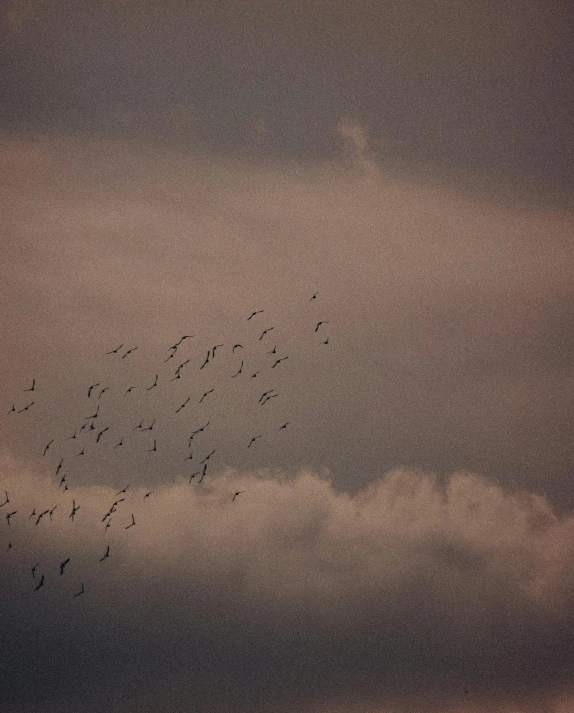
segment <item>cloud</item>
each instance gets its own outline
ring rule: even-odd
[[[351,159],[353,166],[358,169],[366,176],[372,179],[380,179],[381,175],[379,167],[372,154],[369,149],[369,137],[366,129],[361,123],[348,117],[344,117],[339,123],[337,127],[338,134],[343,138],[347,152]]]
[[[268,473],[216,472],[202,486],[166,482],[145,500],[146,488],[132,484],[106,532],[100,519],[117,497],[113,489],[100,486],[77,486],[64,495],[53,478],[37,468],[33,471],[4,455],[1,480],[17,513],[9,530],[14,549],[3,553],[2,609],[13,613],[4,624],[3,668],[5,672],[4,711],[36,701],[36,711],[71,711],[80,699],[88,712],[112,694],[107,710],[151,710],[164,695],[166,711],[179,710],[192,699],[195,710],[314,711],[331,709],[401,711],[540,711],[570,691],[574,621],[574,517],[559,518],[543,498],[524,492],[511,495],[481,476],[455,472],[443,487],[432,474],[394,470],[353,496],[335,491],[328,478],[308,471],[286,479]],[[27,513],[58,503],[53,519],[34,526]],[[30,567],[37,562],[46,579],[45,589],[34,593]],[[68,516],[73,498],[81,507],[73,524]],[[72,557],[63,578],[57,574],[58,562]],[[83,581],[86,592],[80,599],[71,597]],[[99,562],[109,542],[110,559]],[[134,512],[136,527],[125,531]],[[236,490],[246,491],[232,503]]]

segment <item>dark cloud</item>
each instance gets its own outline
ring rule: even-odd
[[[51,477],[32,474],[5,456],[2,478],[22,516],[11,533],[16,547],[3,555],[2,609],[12,613],[3,623],[3,709],[49,711],[96,710],[106,702],[107,710],[200,710],[313,711],[342,706],[354,710],[508,710],[541,711],[571,688],[573,625],[572,518],[558,518],[544,499],[524,492],[513,496],[478,476],[454,474],[442,488],[434,476],[404,471],[393,472],[352,497],[333,490],[329,481],[307,472],[288,482],[262,474],[222,473],[202,490],[181,482],[161,487],[145,502],[142,488],[133,489],[114,517],[109,540],[104,537],[99,515],[115,497],[113,489],[83,485],[62,496]],[[26,520],[26,512],[41,500],[71,501],[72,496],[82,507],[73,525],[63,511],[37,529]],[[33,594],[30,566],[37,561],[46,577],[45,589]],[[72,558],[64,577],[57,576],[57,564],[65,555]],[[122,529],[133,510],[138,525],[131,531]],[[109,560],[98,562],[108,540],[112,546]],[[70,596],[84,581],[86,592],[82,599]],[[230,501],[236,489],[246,490],[241,499]]]

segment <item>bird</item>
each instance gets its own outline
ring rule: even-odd
[[[199,463],[202,464],[209,460],[210,457],[215,453],[215,449],[214,449]]]
[[[0,504],[0,507],[2,507],[11,501],[9,499],[8,493],[9,492],[5,491],[5,500],[4,502]]]
[[[178,373],[175,374],[177,375],[173,377],[170,381],[171,382],[175,380],[177,380],[181,378],[181,375]]]
[[[30,519],[36,515],[36,509],[34,508],[31,514],[30,514],[28,519]]]
[[[290,423],[292,422],[287,422],[280,426],[280,428],[278,430],[286,429],[287,426],[292,424]]]
[[[192,460],[193,458],[193,451],[191,451],[189,455],[184,459],[184,463],[187,460]]]
[[[254,316],[260,313],[264,312],[264,310],[257,310],[253,312],[252,312],[250,316],[247,319],[247,321],[251,320]]]
[[[325,339],[323,342],[322,340],[322,344],[328,345],[329,343],[329,338]]]
[[[156,440],[154,439],[153,439],[153,448],[151,449],[147,449],[148,452],[156,452],[157,450],[156,444]]]
[[[64,474],[60,480],[60,487],[64,484],[66,483],[66,474]]]
[[[48,512],[50,519],[51,523],[52,522],[52,518],[54,510],[57,508],[57,505],[48,511]]]
[[[108,388],[110,387],[105,387],[99,392],[98,399],[100,399],[103,394],[110,389]]]
[[[177,349],[177,346],[174,351],[164,360],[164,364],[165,363],[174,357]]]
[[[156,387],[158,383],[158,375],[156,374],[154,383],[150,387],[146,388],[146,390],[150,390]]]
[[[216,357],[215,356],[216,349],[223,346],[223,344],[217,344],[219,345],[215,345],[212,349],[212,358]]]
[[[128,355],[137,349],[139,348],[137,346],[128,350],[122,355],[122,359],[126,358]]]
[[[38,591],[42,586],[43,588],[45,581],[45,577],[43,573],[40,580],[40,581],[33,591]]]
[[[287,359],[288,359],[288,356],[286,356],[276,360],[274,364],[273,364],[271,368],[275,368],[278,364]]]
[[[276,345],[275,345],[272,350],[268,351],[267,354],[276,354]]]
[[[131,524],[125,527],[125,529],[129,529],[135,525],[135,519],[133,513],[132,514],[132,520]]]
[[[6,519],[9,526],[10,526],[10,520],[13,515],[17,514],[18,511],[11,511],[13,512],[8,512],[6,515]]]
[[[232,349],[232,353],[234,353],[235,349],[240,348],[244,349],[242,345],[238,343],[239,344],[235,344]]]
[[[88,398],[92,397],[91,396],[91,394],[94,388],[101,385],[99,382],[90,386],[88,390]]]
[[[59,463],[57,467],[55,475],[57,476],[62,467],[62,466],[64,459],[65,458],[62,458]]]
[[[81,582],[81,587],[80,591],[74,594],[73,597],[77,597],[85,593],[84,586],[83,582],[82,584]]]
[[[120,442],[115,445],[114,448],[116,448],[123,445],[123,440],[124,439],[120,440]]]
[[[64,574],[64,571],[67,564],[69,563],[71,558],[69,557],[61,563],[60,564],[60,576]]]
[[[250,378],[256,378],[256,377],[260,372],[261,371],[256,371],[256,372],[252,374]]]
[[[271,390],[264,392],[261,396],[259,400],[260,403],[268,394],[271,394],[274,390],[275,389],[271,389]]]
[[[231,378],[233,378],[237,376],[242,373],[243,366],[244,364],[243,359],[241,362],[241,365],[239,369]]]
[[[199,401],[199,403],[201,403],[207,395],[213,392],[214,392],[214,388],[213,388],[206,392],[205,392]]]
[[[77,454],[77,456],[81,456],[85,455],[85,449],[82,449],[80,453]]]
[[[197,482],[201,483],[205,476],[207,471],[208,464],[206,462],[203,467],[202,474],[200,480]]]
[[[107,530],[111,525],[111,517],[106,524],[105,528],[103,529]]]
[[[10,540],[8,544],[7,551],[8,551],[13,548],[12,542]]]
[[[107,355],[115,354],[123,347],[123,343],[122,343],[115,349],[105,353]]]
[[[329,324],[329,322],[327,321],[319,321],[316,326],[314,331],[317,332],[321,325],[325,324]]]
[[[181,363],[177,368],[176,373],[180,373],[179,372],[186,364],[190,362],[190,361],[189,357],[188,359]]]
[[[82,506],[76,506],[75,501],[74,499],[73,501],[73,506],[72,511],[68,517],[72,519],[72,523],[74,521],[74,517],[77,512],[80,508]]]
[[[16,412],[19,414],[28,410],[33,404],[34,406],[35,401],[33,401],[21,409]]]
[[[141,421],[139,425],[132,429],[134,431],[139,430],[143,430],[143,425],[145,421],[145,419]]]
[[[37,569],[39,565],[39,563],[38,563],[31,568],[32,578],[35,578],[35,574]]]
[[[191,483],[191,480],[197,475],[199,475],[200,471],[196,471],[198,472],[195,472],[190,476],[189,483]]]
[[[255,441],[257,439],[263,436],[262,435],[262,434],[255,436],[251,438],[249,445],[246,447],[250,448],[251,446]]]
[[[121,490],[117,493],[116,492],[116,496],[121,494],[125,494],[127,490],[130,486],[130,484],[129,484],[126,486]],[[117,502],[119,502],[118,500]]]
[[[76,439],[76,430],[75,430],[73,435],[69,437],[68,436],[68,440],[72,439]]]
[[[147,499],[153,492],[154,491],[150,491],[148,492],[144,495],[144,499]]]
[[[265,400],[260,404],[263,405],[268,402],[271,398],[278,396],[278,394],[271,394],[265,398]]]
[[[35,525],[38,525],[42,517],[50,512],[50,510],[48,509],[39,514],[36,520]]]
[[[189,402],[191,397],[188,397],[175,412],[176,414],[185,407],[185,405]]]
[[[200,368],[200,370],[202,369],[208,364],[211,351],[208,351],[204,362],[203,363]]]
[[[100,405],[98,404],[95,414],[87,417],[84,419],[87,420],[94,419],[98,417]]]
[[[266,333],[267,334],[269,332],[275,328],[273,327],[271,327],[264,330],[263,331],[260,337],[259,336],[259,341],[262,340]]]
[[[246,491],[236,491],[232,499],[232,502],[234,502],[234,501],[238,495],[245,492]]]
[[[30,392],[35,390],[35,377],[34,379],[33,377],[32,384],[31,388],[27,389],[24,389],[21,391],[26,392]]]
[[[108,426],[98,433],[96,441],[97,444],[99,442],[102,436],[105,432],[109,430],[109,426]]]
[[[106,549],[106,551],[102,558],[101,557],[99,561],[101,562],[110,556],[110,546],[108,545]]]
[[[150,426],[140,429],[143,431],[147,431],[147,430],[151,431],[153,428],[155,424],[155,419],[156,421],[155,417],[150,425]]]
[[[134,386],[130,386],[126,391],[124,395],[126,395],[132,391],[137,387]]]
[[[311,296],[310,301],[312,301],[316,299],[317,299],[319,293],[314,293],[312,297]]]
[[[43,456],[45,456],[50,447],[50,446],[54,441],[54,439],[52,439],[45,447],[43,454]]]
[[[6,412],[9,414],[13,412],[16,412],[16,408],[14,403],[12,406],[12,407],[9,412]]]

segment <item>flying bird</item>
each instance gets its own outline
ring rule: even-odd
[[[42,517],[50,512],[50,510],[48,509],[39,514],[36,520],[35,525],[38,525]]]
[[[74,499],[73,501],[73,507],[71,512],[69,516],[72,520],[72,522],[74,521],[74,517],[77,512],[80,508],[80,505],[76,506],[75,501]]]
[[[76,430],[75,430],[73,435],[69,437],[68,436],[68,440],[72,439],[76,439]]]
[[[16,412],[19,414],[28,410],[35,402],[36,401],[33,401],[21,409]]]
[[[52,522],[52,518],[54,511],[57,507],[57,505],[48,511],[48,512],[50,519],[51,523]]]
[[[271,394],[265,398],[265,399],[261,404],[261,405],[265,405],[270,399],[275,397],[279,395],[275,393],[276,394]]]
[[[144,495],[144,499],[148,498],[153,492],[154,491],[150,491],[148,492]]]
[[[13,404],[12,407],[9,412],[6,413],[9,414],[17,411],[16,410],[15,404]]]
[[[244,349],[242,345],[238,343],[239,344],[235,344],[232,349],[232,353],[234,353],[235,349],[240,348]]]
[[[275,345],[272,350],[268,351],[267,354],[276,354],[276,345]]]
[[[207,471],[208,464],[206,462],[203,467],[202,474],[200,480],[197,482],[201,483],[205,476]]]
[[[100,399],[103,394],[110,389],[108,388],[110,387],[105,387],[99,392],[98,399]]]
[[[109,426],[108,426],[98,433],[96,441],[97,444],[99,442],[102,436],[105,432],[109,430]]]
[[[31,568],[32,577],[35,578],[35,574],[39,565],[39,563],[35,565]]]
[[[8,512],[6,515],[6,519],[9,526],[10,526],[10,520],[13,515],[17,514],[18,511],[11,511],[13,512]]]
[[[54,439],[52,439],[45,447],[43,454],[43,456],[45,456],[51,445],[54,441]]]
[[[62,467],[62,466],[64,459],[65,458],[62,458],[59,463],[57,467],[55,475],[57,476]]]
[[[137,346],[128,350],[122,355],[122,359],[126,358],[129,354],[135,351],[135,350],[139,348]]]
[[[223,346],[223,344],[217,344],[219,345],[215,345],[212,349],[212,358],[216,357],[215,356],[216,349]]]
[[[33,378],[33,382],[31,388],[27,389],[24,389],[21,391],[26,392],[30,392],[35,390],[35,378]]]
[[[250,378],[256,378],[256,377],[260,372],[261,371],[256,371],[256,372],[252,374]]]
[[[123,343],[122,343],[115,349],[105,353],[106,355],[115,354],[123,347]]]
[[[234,502],[237,496],[240,494],[244,493],[246,491],[236,491],[232,499],[232,502]]]
[[[106,549],[106,551],[102,558],[98,561],[102,562],[103,561],[110,556],[110,546],[108,545]]]
[[[71,558],[69,557],[61,563],[60,564],[60,576],[64,574],[64,571],[67,564],[69,563]]]
[[[81,456],[85,455],[85,449],[82,449],[80,453],[77,454],[77,456]]]
[[[215,453],[215,449],[214,449],[199,463],[202,464],[209,460],[211,456]]]
[[[244,363],[242,359],[241,364],[241,365],[239,369],[231,378],[233,378],[237,376],[242,373],[243,365]]]
[[[251,320],[254,316],[260,313],[264,312],[264,310],[259,310],[252,312],[250,316],[247,319],[247,321]]]
[[[197,475],[199,475],[200,471],[196,471],[198,472],[195,472],[190,476],[189,483],[191,483],[191,480]]]
[[[135,386],[130,386],[127,390],[124,395],[126,395],[135,389]]]
[[[255,436],[251,438],[249,445],[246,447],[250,448],[251,446],[255,441],[257,439],[263,436],[262,435],[262,434]]]
[[[288,359],[288,356],[286,356],[276,360],[274,364],[273,364],[271,368],[275,368],[278,364],[287,359]]]
[[[132,514],[132,520],[131,524],[125,527],[125,529],[129,529],[135,525],[135,519],[133,513]]]
[[[211,351],[208,351],[205,360],[202,365],[201,364],[200,370],[202,369],[208,364],[210,356]]]
[[[275,389],[271,389],[271,390],[264,392],[261,396],[259,400],[260,403],[268,394],[271,394],[274,390]]]
[[[87,420],[94,419],[98,417],[100,405],[98,404],[95,414],[87,417],[84,419]]]
[[[73,597],[77,597],[85,593],[84,586],[83,582],[82,584],[81,582],[81,587],[80,591],[74,594]]]
[[[124,439],[120,440],[120,442],[115,445],[114,448],[116,448],[123,445],[123,440]]]
[[[116,492],[116,496],[121,494],[125,494],[127,490],[130,486],[130,484],[128,484],[128,485],[123,488],[125,489],[123,489],[117,493]],[[119,502],[118,500],[117,502]]]
[[[155,424],[156,419],[154,418],[151,423],[150,426],[140,429],[143,431],[147,431],[148,429],[150,432],[153,428]]]
[[[88,398],[92,397],[91,396],[91,394],[94,388],[101,385],[99,382],[90,386],[88,390]]]
[[[5,491],[5,500],[4,502],[0,504],[0,507],[2,507],[8,503],[10,502],[7,491]]]
[[[150,387],[146,388],[146,390],[150,390],[156,387],[158,383],[158,375],[156,374],[154,383]]]
[[[191,397],[188,397],[175,412],[176,414],[183,409],[188,402],[189,402]]]
[[[207,395],[213,392],[214,392],[214,388],[213,388],[208,391],[204,393],[199,402],[200,403],[202,402]]]
[[[317,332],[321,325],[328,324],[330,323],[327,321],[319,321],[316,326],[314,331]]]
[[[267,334],[269,332],[275,328],[273,327],[271,327],[264,330],[263,331],[260,337],[259,336],[259,341],[262,340],[266,333]]]
[[[38,591],[42,586],[43,588],[45,581],[45,577],[43,573],[42,575],[39,584],[35,587],[33,591]]]
[[[156,440],[154,438],[153,440],[153,448],[151,449],[147,449],[147,452],[156,452],[157,450],[156,444]]]
[[[311,296],[310,301],[312,301],[316,299],[317,299],[319,293],[314,293],[312,297]]]
[[[278,430],[286,429],[287,426],[292,424],[290,423],[292,422],[287,422],[280,426],[280,428]]]
[[[329,343],[329,338],[325,339],[323,342],[322,340],[322,344],[328,345]]]
[[[187,460],[192,460],[193,458],[193,450],[191,450],[190,454],[184,459],[184,463]]]

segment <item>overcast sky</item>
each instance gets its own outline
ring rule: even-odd
[[[567,2],[381,2],[195,3],[130,0],[89,3],[13,0],[1,9],[0,209],[2,216],[0,390],[0,538],[0,702],[7,713],[156,712],[248,713],[569,713],[574,706],[574,445],[572,133],[572,12]]]

